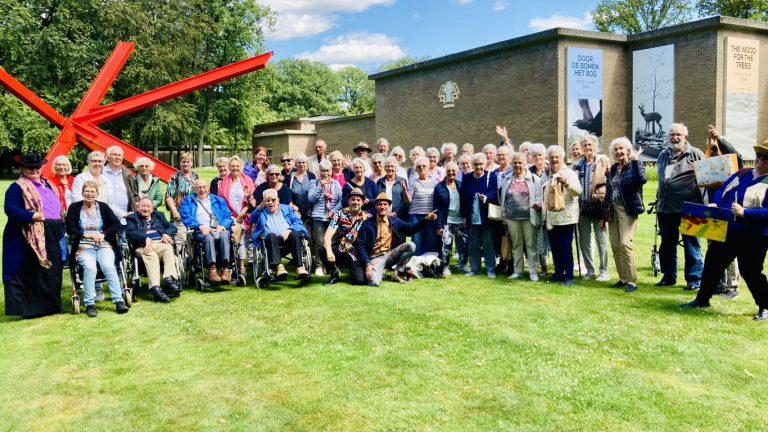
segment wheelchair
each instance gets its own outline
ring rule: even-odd
[[[131,301],[135,300],[142,289],[141,279],[148,276],[140,252],[136,249],[129,247],[126,256],[132,257],[127,262],[126,271],[130,278],[129,288],[133,297]],[[181,252],[175,254],[176,260],[176,267],[178,278],[177,282],[182,291],[186,288],[187,276],[184,259]]]
[[[81,295],[83,284],[83,268],[74,259],[74,264],[69,269],[72,288],[72,294],[71,299],[73,314],[80,314],[83,305]],[[120,243],[122,257],[115,257],[115,266],[117,271],[119,283],[122,288],[123,300],[127,306],[131,306],[133,302],[133,290],[128,284],[126,264],[125,253],[128,244]],[[97,262],[97,273],[95,283],[96,285],[105,284],[107,281]],[[71,243],[67,241],[68,257],[73,252],[71,249]]]
[[[269,261],[265,244],[263,241],[259,247],[254,247],[252,261],[253,275],[255,284],[258,289],[266,289],[273,280],[277,279],[267,264]],[[298,259],[309,273],[312,269],[312,254],[309,239],[302,236],[302,247],[301,245],[302,256]],[[308,273],[306,278],[301,281],[302,285],[309,283],[310,277]],[[283,259],[288,258],[284,254]]]
[[[202,292],[207,288],[218,284],[213,284],[206,281],[206,276],[207,268],[204,264],[204,250],[193,238],[193,231],[189,230],[187,234],[186,242],[182,245],[177,262],[179,266],[179,279],[184,281],[185,286],[194,286],[197,291]],[[246,275],[240,273],[239,264],[240,254],[238,245],[230,233],[230,245],[231,257],[228,268],[232,271],[232,280],[231,284],[238,286],[246,286]]]

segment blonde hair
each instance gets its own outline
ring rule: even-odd
[[[194,161],[194,157],[193,157],[192,153],[188,152],[185,152],[181,153],[179,158],[179,162],[186,160]]]

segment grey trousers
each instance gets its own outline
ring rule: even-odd
[[[600,219],[590,217],[580,216],[578,224],[578,241],[583,260],[588,274],[592,275],[596,275],[592,238],[592,232],[594,232],[600,264],[599,271],[600,274],[608,274],[608,239],[607,230],[600,230]]]
[[[401,272],[405,265],[415,253],[416,249],[415,243],[411,242],[406,242],[386,252],[371,258],[369,263],[373,265],[372,278],[368,281],[368,285],[379,286],[383,278],[383,275],[387,268],[394,266]]]

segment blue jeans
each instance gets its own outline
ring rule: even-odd
[[[676,281],[677,275],[677,252],[678,240],[680,236],[679,229],[681,218],[681,214],[657,214],[658,218],[661,240],[659,251],[659,255],[661,270],[665,278],[671,281]],[[703,262],[700,249],[700,243],[699,238],[685,235],[682,235],[685,263],[684,267],[685,275],[685,279],[688,284],[699,286],[701,281],[703,266]]]
[[[95,303],[95,282],[97,274],[97,264],[106,278],[113,303],[123,300],[122,293],[122,289],[115,264],[115,257],[114,252],[111,247],[90,247],[92,248],[80,249],[76,257],[77,262],[83,269],[83,303],[87,306],[93,306]]]
[[[412,235],[412,241],[416,246],[415,255],[422,255],[429,252],[440,252],[442,244],[437,235],[437,230],[439,226],[437,221],[427,221],[422,229]],[[427,214],[412,214],[409,217],[408,223],[414,224],[422,220]]]

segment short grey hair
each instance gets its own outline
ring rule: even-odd
[[[343,160],[344,158],[344,156],[342,152],[338,150],[335,150],[328,155],[328,159],[330,159],[339,158]]]
[[[93,151],[88,154],[86,159],[89,163],[94,157],[99,156],[103,159],[106,159],[106,157],[104,153],[100,151]]]
[[[399,165],[399,164],[398,160],[394,157],[390,156],[385,159],[384,165],[385,167],[388,165],[392,165],[397,168]]]
[[[471,154],[474,154],[474,145],[470,143],[466,143],[462,145],[462,153],[465,149],[469,149]]]
[[[481,163],[485,164],[487,160],[487,159],[484,153],[475,153],[471,158],[471,162],[473,165],[477,163]]]
[[[308,159],[306,155],[302,153],[298,153],[294,158],[294,163],[303,162],[308,162]]]
[[[357,157],[358,158],[354,158],[351,162],[351,166],[354,167],[358,165],[363,167],[364,168],[365,168],[367,164],[365,160],[361,158]]]
[[[331,162],[327,159],[322,159],[318,164],[319,170],[322,171],[330,171],[332,170],[332,166]]]
[[[546,152],[547,158],[549,158],[551,154],[556,154],[560,155],[560,157],[564,159],[565,157],[565,151],[561,146],[557,145],[549,145],[551,146],[547,147]]]
[[[622,147],[628,152],[632,152],[633,148],[631,141],[627,137],[623,136],[612,140],[609,146],[609,153],[613,159],[614,150],[618,147]]]
[[[409,153],[409,157],[412,158],[416,155],[422,156],[425,154],[424,149],[420,146],[415,146],[415,147],[411,149]]]
[[[64,155],[62,155],[55,157],[52,163],[52,164],[55,169],[55,165],[59,162],[62,161],[66,163],[67,167],[66,174],[68,175],[72,173],[72,166],[71,162],[68,157]]]
[[[448,142],[450,143],[445,143],[442,145],[440,150],[441,154],[445,155],[446,151],[452,149],[454,154],[455,155],[458,151],[456,144],[452,143]]]
[[[471,164],[472,162],[472,155],[464,154],[458,158],[459,163],[467,162]]]
[[[510,147],[506,145],[503,145],[499,147],[497,151],[497,155],[500,154],[507,154],[511,156],[512,156],[513,152]]]
[[[400,146],[397,146],[393,147],[390,153],[390,156],[394,156],[395,154],[399,154],[403,157],[405,157],[405,153],[404,149]]]
[[[114,145],[109,147],[106,149],[106,154],[109,155],[114,151],[116,150],[120,151],[121,154],[125,154],[124,153],[123,149],[119,146],[118,145]]]
[[[278,198],[278,194],[276,190],[268,188],[269,189],[265,189],[262,194],[262,199],[266,199],[269,196],[271,196],[275,198]]]
[[[456,170],[457,172],[459,171],[459,167],[458,166],[455,162],[451,161],[450,161],[446,163],[445,163],[444,167],[443,167],[446,171],[451,168]]]
[[[381,160],[382,162],[386,161],[387,157],[382,153],[376,153],[371,156],[371,161],[376,161]]]
[[[84,181],[81,190],[81,194],[87,187],[91,187],[94,188],[99,194],[99,183],[94,180],[90,179]]]
[[[519,145],[519,152],[523,152],[526,153],[530,152],[530,148],[532,144],[532,143],[528,141],[525,141]]]
[[[425,151],[426,156],[435,156],[439,157],[440,155],[440,153],[438,149],[434,147],[430,147]]]
[[[681,128],[682,128],[683,131],[685,136],[688,136],[688,129],[686,125],[682,123],[681,123],[678,122],[670,124],[670,125],[668,129],[668,133],[673,127],[677,126]]]
[[[421,156],[414,161],[414,167],[418,165],[423,162],[423,163],[427,165],[428,168],[429,164],[429,160],[427,157],[423,156]]]
[[[214,166],[218,166],[221,163],[223,163],[227,165],[229,164],[229,158],[225,156],[221,156],[216,159],[214,163]]]
[[[379,138],[376,142],[377,147],[379,143],[386,143],[388,147],[389,145],[389,143],[387,139],[382,137],[383,138]]]
[[[546,148],[543,144],[539,143],[534,143],[529,146],[529,154],[533,156],[536,155],[542,155],[546,156]]]
[[[484,153],[488,150],[493,150],[494,154],[497,152],[497,148],[496,145],[490,143],[485,145],[484,145],[482,149],[482,153]]]
[[[522,152],[515,152],[517,153],[513,153],[511,157],[511,161],[513,161],[516,159],[521,159],[524,163],[528,163],[527,162],[526,154]]]
[[[151,171],[155,168],[155,164],[150,158],[146,157],[138,157],[133,165],[137,168],[142,165],[147,165]]]

